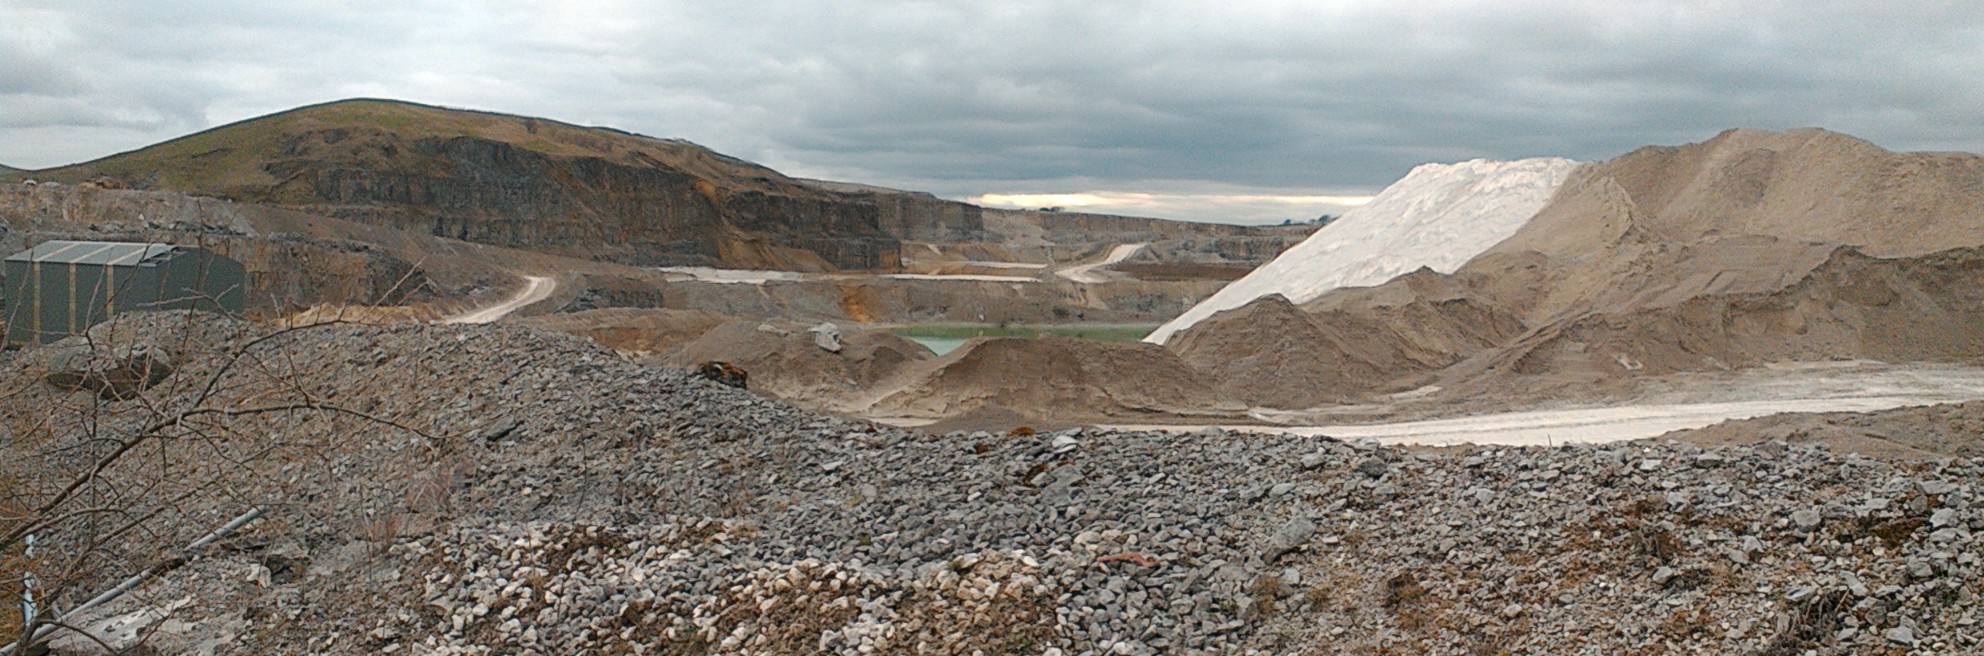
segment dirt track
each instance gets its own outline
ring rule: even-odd
[[[1078,283],[1090,284],[1106,282],[1105,278],[1095,275],[1094,271],[1099,268],[1108,266],[1122,262],[1148,245],[1148,242],[1116,245],[1105,258],[1100,262],[1069,267],[1056,272],[1059,276]]]
[[[550,277],[525,275],[525,286],[513,296],[501,303],[455,315],[444,319],[442,323],[460,323],[471,324],[490,323],[498,320],[517,310],[547,298],[557,289],[557,282]]]

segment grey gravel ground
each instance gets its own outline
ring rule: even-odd
[[[150,641],[160,652],[489,654],[752,653],[1151,654],[1170,653],[1536,654],[1978,654],[1983,460],[1891,463],[1778,444],[1705,450],[1676,444],[1480,449],[1435,456],[1309,437],[1204,432],[1186,435],[1077,429],[1037,435],[974,433],[927,435],[805,412],[763,397],[631,363],[576,339],[514,327],[325,327],[273,341],[272,377],[307,372],[311,392],[424,432],[302,417],[260,426],[312,454],[281,463],[282,484],[251,488],[274,510],[265,522],[90,620],[129,619],[148,605],[179,602]],[[237,494],[190,518],[227,517],[249,497]],[[32,374],[25,356],[0,381]]]

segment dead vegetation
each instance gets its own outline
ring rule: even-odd
[[[313,416],[338,429],[388,430],[428,438],[422,431],[318,396],[300,375],[299,361],[308,357],[284,348],[299,327],[255,331],[245,324],[184,312],[130,315],[91,329],[89,334],[34,351],[10,366],[62,368],[80,360],[54,358],[66,349],[102,354],[140,348],[159,360],[173,362],[168,375],[149,377],[108,398],[62,376],[11,377],[16,386],[0,391],[0,420],[17,456],[0,465],[0,554],[8,554],[9,593],[19,592],[22,547],[34,539],[34,592],[43,613],[8,634],[10,644],[28,644],[26,636],[63,626],[61,615],[123,576],[151,576],[183,564],[188,546],[238,515],[247,517],[295,478],[297,459],[327,447],[291,432],[275,440],[265,428]],[[350,528],[382,550],[403,531],[405,509],[394,504]]]

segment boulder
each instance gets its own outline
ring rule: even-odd
[[[829,322],[816,325],[808,330],[813,336],[814,344],[824,350],[835,353],[840,353],[843,347],[841,329],[835,324]]]
[[[46,347],[54,351],[45,356],[47,371],[42,377],[45,384],[67,391],[87,389],[106,399],[117,400],[131,398],[168,377],[174,371],[170,358],[161,350],[146,344],[140,344],[107,348],[92,345],[80,340],[65,340]]]

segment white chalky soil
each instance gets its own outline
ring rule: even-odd
[[[1427,164],[1417,167],[1363,206],[1350,210],[1274,260],[1229,285],[1149,335],[1144,341],[1163,344],[1169,336],[1221,311],[1240,307],[1258,298],[1278,293],[1299,304],[1336,288],[1374,286],[1425,266],[1446,274],[1516,233],[1544,206],[1579,163],[1563,158],[1535,158],[1515,161],[1474,160],[1452,164]]]
[[[1948,366],[1892,366],[1856,363],[1773,367],[1747,373],[1732,381],[1705,380],[1694,389],[1683,389],[1613,406],[1519,411],[1431,420],[1368,424],[1248,426],[1220,426],[1232,430],[1333,437],[1348,440],[1371,440],[1390,445],[1427,445],[1482,444],[1533,446],[1612,442],[1656,437],[1672,431],[1700,428],[1724,421],[1791,412],[1866,412],[1909,406],[1984,400],[1984,368]],[[1110,426],[1125,430],[1198,431],[1208,425]]]

